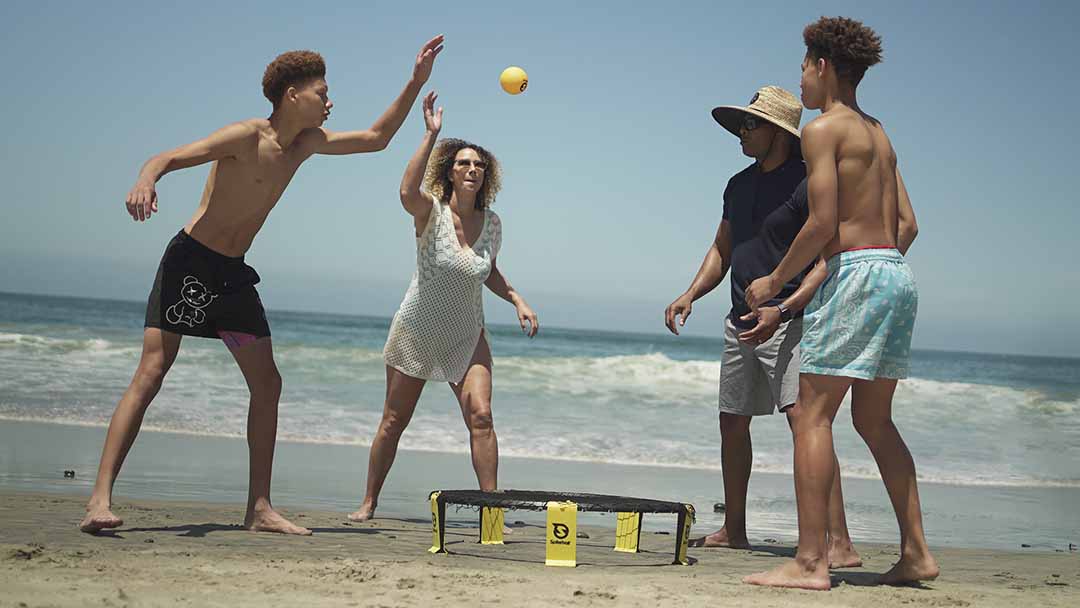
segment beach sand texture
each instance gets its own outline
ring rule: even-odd
[[[971,549],[936,549],[943,577],[921,587],[891,588],[871,585],[876,574],[885,571],[897,557],[897,546],[859,545],[866,567],[835,572],[833,590],[825,593],[758,588],[741,584],[740,577],[772,566],[795,550],[789,545],[763,544],[751,551],[690,549],[695,566],[670,566],[675,535],[644,531],[641,554],[624,554],[611,551],[614,529],[584,527],[589,539],[580,538],[577,569],[544,567],[544,530],[537,525],[516,526],[504,546],[479,546],[474,512],[449,510],[447,538],[452,555],[430,555],[431,521],[420,519],[379,519],[363,524],[346,524],[344,513],[283,509],[295,521],[316,531],[313,537],[293,538],[248,532],[235,525],[243,515],[236,507],[210,504],[124,500],[115,510],[126,522],[114,534],[90,536],[75,529],[85,506],[83,496],[0,493],[0,607],[79,606],[423,606],[718,606],[883,606],[1075,606],[1080,604],[1080,553],[1018,552]],[[516,521],[514,512],[507,512],[507,523]]]

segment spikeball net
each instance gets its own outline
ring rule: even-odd
[[[503,544],[504,514],[506,510],[546,511],[546,565],[576,567],[577,512],[617,513],[617,520],[614,551],[637,553],[639,549],[642,517],[645,513],[678,515],[674,556],[674,564],[688,565],[687,548],[691,526],[695,519],[695,511],[691,504],[621,496],[581,493],[517,490],[503,490],[488,492],[476,490],[442,490],[432,492],[429,497],[432,514],[432,553],[448,553],[445,542],[445,514],[447,505],[478,508],[480,520],[480,543],[485,544]]]

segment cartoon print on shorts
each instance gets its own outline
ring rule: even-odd
[[[185,277],[181,293],[183,299],[166,310],[166,318],[168,322],[175,325],[184,324],[190,327],[194,327],[205,322],[206,316],[202,309],[209,305],[217,296],[209,291],[196,277],[190,275]]]

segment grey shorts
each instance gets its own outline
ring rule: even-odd
[[[802,336],[802,318],[796,318],[782,324],[768,341],[757,345],[739,341],[738,335],[741,331],[734,326],[729,318],[725,318],[724,352],[722,358],[719,385],[719,412],[747,416],[766,415],[780,411],[794,404],[798,395],[800,364],[799,344]]]

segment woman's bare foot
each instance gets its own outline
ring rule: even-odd
[[[915,558],[902,557],[890,570],[881,576],[879,583],[887,585],[905,585],[923,581],[935,580],[941,571],[931,554],[927,553],[919,557]]]
[[[308,536],[312,535],[312,531],[306,528],[298,526],[290,522],[271,508],[258,509],[248,514],[244,523],[244,527],[253,532],[271,532],[284,534]]]
[[[689,540],[689,547],[720,548],[750,549],[751,547],[745,535],[740,538],[730,538],[725,527],[707,536]]]
[[[842,568],[852,568],[861,567],[863,564],[861,557],[856,551],[850,541],[846,541],[842,543],[830,543],[828,554],[829,568],[833,569]]]
[[[368,521],[373,518],[377,504],[372,501],[365,500],[357,511],[354,512],[347,515],[348,520],[359,523]]]
[[[98,503],[92,502],[86,506],[87,514],[79,525],[80,531],[93,534],[105,529],[117,528],[123,524],[123,520],[111,512],[109,503]]]
[[[819,560],[814,565],[800,563],[797,559],[789,561],[773,570],[745,577],[742,582],[755,585],[827,591],[832,587],[827,566]]]

